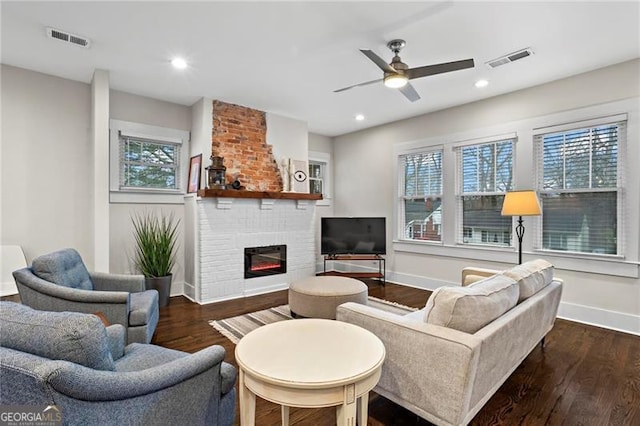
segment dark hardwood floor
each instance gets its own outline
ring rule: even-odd
[[[559,319],[547,337],[545,348],[536,347],[476,416],[470,424],[479,425],[640,425],[640,337]],[[227,350],[226,361],[235,365],[234,345],[208,324],[209,320],[225,318],[287,303],[287,291],[205,305],[199,305],[183,297],[173,297],[169,306],[160,309],[160,320],[152,343],[188,352],[194,352],[213,344],[221,345]],[[372,393],[370,397],[368,424],[372,426],[430,425],[430,423],[389,401]],[[373,280],[368,283],[370,295],[415,307],[423,307],[430,292],[387,283],[384,288]],[[325,426],[335,425],[335,408],[299,409],[291,408],[291,425]],[[256,425],[267,426],[280,424],[280,407],[258,398],[256,410]],[[1,299],[19,301],[18,297],[10,296]],[[239,425],[239,416],[237,412],[235,425]]]
[[[640,337],[558,319],[553,329],[547,337],[545,349],[538,347],[530,354],[477,415],[471,425],[640,425]],[[235,365],[234,345],[209,325],[208,320],[225,318],[287,303],[287,291],[273,293],[201,306],[183,297],[172,297],[169,307],[161,308],[161,317],[153,342],[166,347],[192,352],[213,344],[223,345],[227,352],[226,361]],[[373,426],[388,425],[429,425],[430,423],[389,401],[372,393],[370,399],[368,424]],[[415,307],[423,307],[429,295],[426,291],[388,283],[384,288],[373,280],[368,283],[370,295]],[[335,408],[297,409],[291,408],[291,424],[320,426],[335,425]],[[280,406],[258,399],[256,413],[256,424],[268,426],[280,424]]]

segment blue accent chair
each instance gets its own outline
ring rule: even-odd
[[[101,312],[107,319],[110,324],[120,324],[125,327],[127,343],[151,343],[159,318],[158,295],[157,290],[145,290],[145,280],[143,275],[124,275],[92,272],[88,272],[78,252],[73,249],[63,249],[34,259],[31,266],[13,272],[22,303],[35,309],[56,312],[65,311],[89,313]]]
[[[17,303],[2,301],[0,305],[0,399],[3,405],[54,405],[60,410],[63,425],[178,425],[232,425],[235,417],[237,371],[235,367],[223,361],[226,352],[223,347],[214,345],[193,354],[186,353],[149,344],[134,343],[125,346],[125,328],[119,324],[106,327],[97,315],[72,312],[51,312],[36,310]]]

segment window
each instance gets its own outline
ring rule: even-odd
[[[309,171],[310,189],[310,193],[315,194],[324,194],[324,187],[325,171],[326,163],[317,161],[309,160]]]
[[[403,239],[442,242],[442,213],[441,209],[442,199],[442,149],[420,153],[403,155],[400,159],[403,177],[403,189],[401,194],[403,223]]]
[[[457,187],[458,197],[457,242],[463,244],[477,244],[507,246],[511,244],[511,232],[512,222],[511,218],[501,216],[501,210],[505,192],[511,190],[513,177],[513,149],[514,141],[510,139],[481,144],[460,146],[456,148],[458,183]]]
[[[117,120],[110,120],[110,179],[111,201],[134,202],[143,202],[147,200],[151,202],[182,202],[181,198],[173,200],[168,198],[158,199],[160,195],[172,197],[185,193],[186,174],[188,170],[188,149],[189,131],[171,129]]]
[[[309,151],[309,158],[308,162],[309,172],[309,183],[310,193],[318,194],[322,194],[323,199],[316,202],[316,205],[330,205],[331,195],[331,169],[330,154],[323,152]]]
[[[534,137],[537,169],[537,186],[540,193],[543,212],[541,234],[538,239],[538,248],[549,250],[612,255],[622,255],[620,224],[622,200],[620,164],[624,157],[621,153],[627,124],[622,121],[597,124],[586,127],[540,133]]]
[[[393,153],[396,160],[395,219],[393,250],[397,252],[472,259],[492,262],[513,263],[518,243],[513,231],[516,218],[500,215],[504,194],[515,189],[532,189],[537,192],[542,210],[541,216],[524,217],[526,229],[522,251],[531,258],[537,254],[549,259],[560,269],[634,278],[638,278],[640,211],[638,184],[640,180],[640,167],[635,167],[632,160],[640,157],[640,108],[637,97],[515,121],[485,128],[395,143]],[[412,219],[410,213],[413,206],[427,217],[425,195],[404,182],[413,175],[405,166],[406,159],[413,155],[442,151],[442,193],[429,200],[440,203],[438,213],[441,217],[440,240],[424,242],[410,237],[424,233],[419,226],[407,227]]]
[[[152,140],[120,134],[119,138],[120,152],[120,189],[129,188],[163,189],[178,190],[180,179],[180,150],[178,144]]]

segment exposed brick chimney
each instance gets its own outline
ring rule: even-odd
[[[226,167],[227,183],[230,184],[236,176],[247,190],[280,192],[283,188],[282,180],[278,166],[273,156],[272,147],[266,143],[266,133],[267,129],[265,113],[258,110],[214,100],[213,103],[212,154],[224,157],[224,163]]]

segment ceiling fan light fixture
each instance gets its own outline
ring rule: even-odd
[[[384,86],[391,88],[400,88],[405,86],[408,82],[408,77],[402,74],[389,74],[384,77]]]

